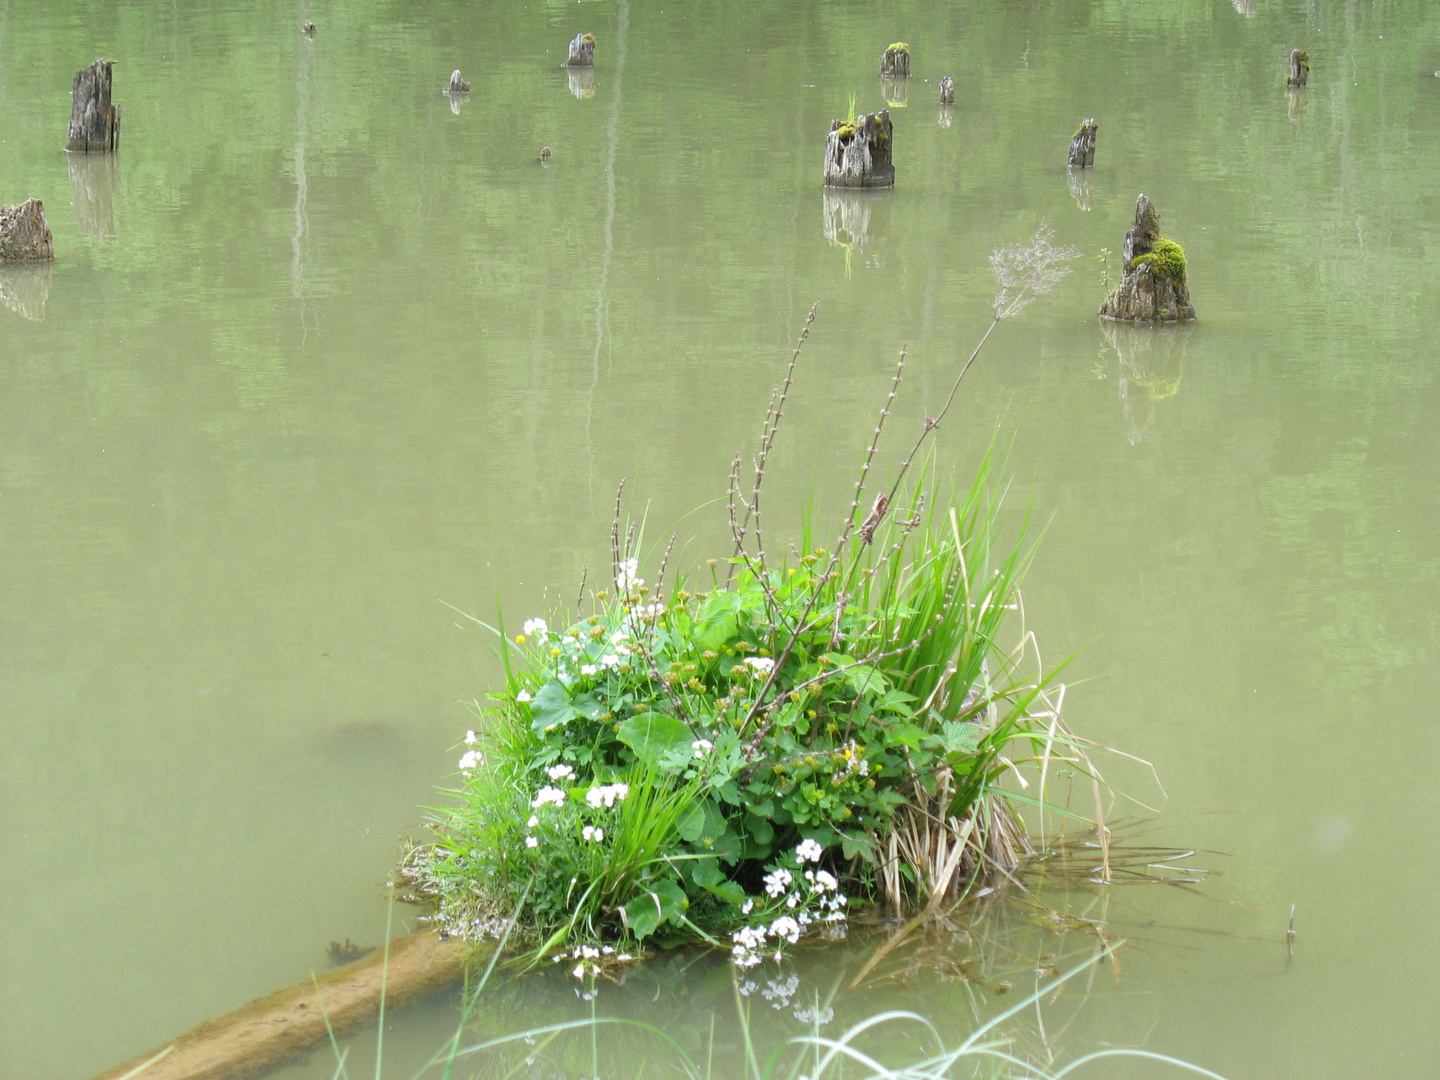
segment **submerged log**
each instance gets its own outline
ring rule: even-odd
[[[111,103],[112,69],[114,61],[99,59],[75,74],[72,89],[72,115],[69,122],[67,150],[73,152],[112,152],[117,148],[120,123],[120,107]]]
[[[908,43],[898,42],[890,45],[883,53],[880,62],[880,74],[882,78],[908,78],[910,74],[910,59]]]
[[[1088,168],[1093,166],[1098,125],[1093,118],[1086,118],[1072,138],[1069,151],[1068,165],[1073,168]]]
[[[954,87],[953,80],[950,76],[946,76],[941,79],[939,86],[940,98],[940,105],[954,105]]]
[[[835,119],[826,139],[824,171],[824,185],[830,187],[867,188],[888,188],[894,186],[894,168],[891,160],[892,140],[892,127],[888,111],[882,110],[874,114],[859,116],[852,122]]]
[[[337,1036],[357,1029],[378,1014],[383,980],[386,1010],[401,1007],[460,980],[473,947],[457,940],[442,940],[437,931],[409,934],[391,941],[388,951],[378,948],[359,960],[254,1001],[224,1016],[203,1023],[181,1036],[97,1076],[93,1080],[115,1080],[161,1053],[165,1055],[141,1074],[142,1080],[226,1080],[260,1073],[286,1063],[328,1037],[326,1020]]]
[[[34,197],[18,205],[0,207],[0,262],[12,261],[27,262],[54,260],[52,235],[45,218],[42,202]]]
[[[1309,70],[1309,60],[1308,51],[1297,49],[1290,54],[1290,69],[1286,81],[1287,87],[1303,87],[1307,85]]]
[[[591,34],[585,33],[576,35],[569,45],[568,59],[563,66],[568,67],[593,67],[594,62],[593,58],[596,42],[596,38]]]
[[[1122,252],[1122,280],[1101,305],[1099,314],[1104,317],[1128,322],[1173,322],[1194,320],[1195,313],[1189,297],[1184,253],[1179,244],[1159,235],[1160,214],[1142,193],[1138,198],[1134,222],[1126,237]]]

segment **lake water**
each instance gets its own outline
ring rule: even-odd
[[[1203,895],[1132,886],[1070,904],[1134,944],[1027,1022],[1035,1050],[1069,1057],[1114,1044],[1178,1055],[1238,1079],[1434,1076],[1440,927],[1435,915],[1440,622],[1436,318],[1440,313],[1440,8],[1423,0],[1066,0],[985,4],[303,3],[0,3],[0,203],[43,198],[55,241],[54,267],[0,271],[0,1078],[81,1078],[325,965],[328,941],[382,939],[387,872],[454,768],[454,745],[497,665],[446,605],[518,619],[572,603],[584,568],[605,566],[616,484],[697,559],[725,552],[721,496],[733,453],[749,449],[806,311],[821,304],[769,479],[772,504],[837,516],[902,343],[910,359],[893,430],[909,434],[936,407],[989,318],[991,249],[1028,240],[1044,222],[1085,254],[1056,291],[995,332],[940,435],[940,469],[961,483],[999,426],[1015,491],[1048,526],[1026,593],[1027,619],[1051,662],[1076,652],[1066,714],[1077,731],[1154,763],[1106,762],[1116,786],[1160,812],[1150,841],[1206,850],[1194,861],[1223,871]],[[828,1033],[884,1007],[917,1008],[954,1042],[1034,982],[1038,955],[1089,956],[1085,934],[1049,939],[1007,908],[974,930],[995,940],[987,984],[918,973],[907,983],[838,997]],[[1198,322],[1186,331],[1102,327],[1102,248],[1117,253],[1142,190],[1186,249]],[[883,105],[877,57],[896,38],[911,44],[914,75],[895,121],[896,190],[863,198],[821,192],[821,148],[832,117]],[[734,1006],[724,965],[676,960],[602,992],[595,1008],[657,1019],[693,1047],[714,1022],[733,1053]],[[113,160],[63,154],[71,76],[97,56],[112,56],[125,125]],[[790,1014],[865,955],[854,943],[799,964],[795,1003],[751,995],[763,1051],[803,1028]],[[485,1015],[496,1032],[586,1013],[564,979],[505,985]],[[394,1017],[386,1050],[396,1068],[439,1045],[455,1022],[451,998]],[[1063,164],[1070,134],[1087,115],[1099,119],[1097,165],[1073,193]],[[598,36],[594,80],[557,70],[570,36]],[[1303,95],[1281,85],[1291,48],[1308,48],[1314,73]],[[540,1057],[534,1075],[585,1075],[584,1058]],[[457,66],[474,88],[456,113],[440,90]],[[327,1051],[285,1075],[330,1076]],[[609,1044],[605,1074],[626,1073],[626,1044]],[[958,104],[942,115],[935,88],[949,74]]]

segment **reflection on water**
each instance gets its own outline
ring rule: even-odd
[[[462,107],[469,99],[469,92],[447,91],[442,92],[447,97],[450,109],[454,115],[459,115]]]
[[[954,105],[940,105],[938,112],[938,124],[941,129],[947,129],[951,127],[953,123]]]
[[[1185,356],[1193,327],[1176,325],[1137,326],[1101,319],[1102,333],[1115,351],[1119,367],[1118,388],[1126,421],[1128,438],[1132,445],[1139,443],[1153,421],[1157,402],[1177,394],[1183,374]]]
[[[1087,212],[1092,210],[1093,197],[1092,193],[1091,170],[1086,168],[1067,167],[1067,179],[1069,191],[1079,209]]]
[[[895,78],[882,76],[879,80],[882,97],[888,107],[894,109],[907,108],[910,91],[911,78]]]
[[[1232,4],[1236,12],[1246,17],[1252,17],[1256,15],[1256,0],[1232,0]]]
[[[53,276],[53,264],[47,262],[35,264],[0,263],[0,304],[30,320],[36,321],[44,319],[46,304],[49,298]]]
[[[582,68],[565,68],[570,93],[578,99],[585,99],[594,98],[596,91],[595,69],[588,67]]]
[[[66,158],[77,224],[82,231],[102,243],[115,239],[113,201],[121,186],[118,154],[67,154]]]
[[[1306,87],[1287,87],[1288,105],[1288,116],[1291,122],[1298,125],[1304,118],[1309,106]]]
[[[854,254],[864,255],[864,265],[883,268],[889,239],[891,213],[894,203],[892,191],[860,191],[826,187],[822,192],[822,230],[827,243],[845,250],[847,270],[851,268]]]

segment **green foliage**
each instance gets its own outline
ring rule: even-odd
[[[1161,237],[1156,239],[1149,253],[1137,257],[1131,261],[1132,268],[1148,262],[1155,276],[1172,279],[1184,279],[1186,275],[1186,260],[1182,247],[1172,240]]]

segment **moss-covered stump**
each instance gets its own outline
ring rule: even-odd
[[[1287,86],[1293,88],[1305,87],[1308,81],[1309,67],[1309,60],[1308,51],[1297,49],[1290,54],[1290,67],[1286,82]]]
[[[1159,235],[1160,215],[1145,195],[1139,194],[1134,222],[1125,239],[1122,254],[1123,278],[1101,306],[1099,314],[1103,317],[1129,322],[1180,322],[1194,320],[1195,313],[1189,297],[1184,251],[1179,244]]]
[[[1068,165],[1073,168],[1088,168],[1093,166],[1098,125],[1093,118],[1086,118],[1071,139],[1068,160]]]
[[[894,186],[894,169],[891,158],[893,130],[888,111],[881,110],[875,114],[858,116],[852,121],[835,119],[825,141],[824,184],[828,187],[859,188],[888,188]]]
[[[910,59],[908,43],[900,42],[889,45],[882,55],[880,62],[880,74],[882,78],[908,78],[910,74]]]
[[[31,197],[22,204],[0,207],[0,262],[32,262],[54,260],[52,235],[45,218],[42,201]]]
[[[67,150],[73,152],[112,152],[117,148],[120,123],[120,107],[111,103],[112,74],[113,60],[98,59],[75,74],[72,89],[72,112],[68,129]]]
[[[596,44],[596,39],[591,33],[578,34],[570,41],[567,60],[563,66],[568,67],[581,67],[588,68],[594,65],[594,52]]]
[[[165,1055],[138,1075],[144,1080],[226,1080],[257,1075],[287,1063],[326,1039],[331,1029],[337,1036],[355,1030],[377,1016],[383,986],[387,1010],[393,1010],[459,981],[476,946],[442,938],[433,930],[397,938],[386,949],[375,949],[355,962],[254,1001],[226,1015],[205,1022],[178,1037],[98,1076],[93,1080],[115,1080],[158,1055]]]

